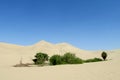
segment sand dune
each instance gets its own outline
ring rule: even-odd
[[[62,55],[67,52],[71,52],[76,54],[78,56],[82,58],[94,57],[93,56],[93,54],[91,57],[91,52],[89,51],[82,50],[75,47],[69,44],[65,43],[56,44],[52,44],[48,42],[44,41],[41,41],[33,45],[29,46],[22,46],[10,44],[4,43],[0,43],[0,56],[1,54],[0,58],[3,60],[4,60],[4,62],[2,61],[0,61],[2,63],[4,63],[4,66],[6,63],[6,65],[10,64],[8,65],[13,65],[19,62],[22,56],[22,58],[24,63],[29,62],[27,63],[32,62],[32,58],[34,58],[34,56],[37,52],[41,52],[46,53],[50,56],[54,54],[58,54]],[[7,57],[7,61],[6,59]]]
[[[4,43],[0,43],[0,80],[39,80],[37,79],[44,80],[120,80],[120,76],[119,78],[120,72],[120,50],[114,50],[106,51],[108,54],[108,59],[110,60],[106,61],[93,63],[89,63],[76,65],[65,65],[53,66],[35,67],[27,67],[17,68],[11,66],[18,63],[20,63],[19,62],[22,56],[23,60],[24,63],[32,62],[31,60],[37,52],[43,52],[48,53],[49,57],[50,56],[54,54],[63,54],[66,52],[70,52],[74,53],[81,58],[87,59],[85,58],[100,57],[101,51],[88,51],[79,49],[69,44],[65,43],[56,44],[52,44],[48,42],[44,41],[42,41],[30,46],[22,46],[10,44]]]

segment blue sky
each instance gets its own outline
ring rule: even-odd
[[[25,45],[31,45],[41,40],[45,40],[49,42],[54,43],[66,42],[71,44],[79,48],[89,50],[113,49],[120,49],[120,0],[0,0],[0,42],[5,42],[14,44]]]

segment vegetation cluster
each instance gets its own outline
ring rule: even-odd
[[[101,61],[106,60],[107,56],[107,53],[106,52],[102,52],[101,55],[101,57],[104,59],[99,58],[95,58],[84,60],[78,57],[74,54],[69,52],[64,54],[65,55],[60,55],[56,54],[50,57],[49,58],[48,54],[40,52],[36,54],[34,59],[31,60],[33,61],[35,65],[41,66],[48,65],[55,65],[70,64],[80,64],[93,62],[97,62]],[[13,66],[16,67],[31,67],[29,66],[34,64],[30,63],[25,63],[27,64],[22,63],[22,59],[21,57],[20,63]]]
[[[39,65],[44,65],[46,61],[47,62],[51,65],[55,65],[68,64],[80,64],[93,62],[97,62],[101,61],[106,60],[107,54],[106,52],[102,52],[101,57],[104,59],[99,58],[95,58],[84,60],[78,57],[74,54],[69,52],[64,54],[65,55],[60,55],[56,54],[52,56],[49,58],[49,56],[45,53],[40,53],[42,52],[38,53],[35,55],[35,59],[33,59],[34,64]]]

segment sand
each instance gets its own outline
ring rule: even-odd
[[[73,51],[77,55],[80,57],[85,58],[100,57],[100,55],[102,51],[91,51],[81,50],[70,45],[65,43],[59,44],[53,44],[43,41],[36,44],[29,46],[21,46],[10,44],[4,43],[0,43],[0,80],[120,80],[120,50],[114,50],[106,51],[108,54],[108,61],[97,62],[93,63],[89,63],[73,65],[61,65],[53,66],[35,67],[12,67],[13,65],[18,64],[22,56],[23,62],[23,63],[32,62],[31,58],[32,59],[36,53],[37,52],[41,51],[45,52],[49,51],[48,53],[50,56],[56,53],[58,54],[62,54],[67,51]]]

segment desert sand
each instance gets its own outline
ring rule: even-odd
[[[12,44],[4,43],[1,42],[0,45],[0,80],[120,80],[120,51],[119,49],[115,50],[110,50],[106,51],[108,54],[108,60],[106,61],[90,63],[81,64],[73,65],[61,65],[53,66],[35,67],[13,67],[13,65],[18,64],[21,58],[22,58],[23,63],[32,63],[32,60],[37,52],[41,52],[48,53],[49,57],[50,56],[54,54],[59,54],[61,55],[65,53],[66,52],[71,52],[76,54],[76,56],[78,56],[83,59],[87,59],[96,57],[100,58],[102,50],[100,51],[92,51],[82,50],[71,45],[66,43],[54,44],[44,41],[41,41],[33,45],[27,46],[21,46]]]

